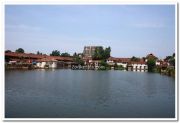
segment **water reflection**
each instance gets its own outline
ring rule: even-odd
[[[100,104],[105,103],[108,99],[110,95],[109,96],[110,81],[108,75],[109,77],[109,73],[108,72],[98,71],[85,71],[84,73],[80,72],[80,75],[76,74],[76,78],[79,78],[77,82],[75,78],[75,80],[73,84],[78,84],[79,87],[76,86],[78,85],[74,85],[75,88],[78,88],[80,93],[79,94],[80,97],[78,97],[83,99],[81,100],[88,101],[94,101],[98,104]]]
[[[157,93],[157,83],[156,78],[157,80],[156,75],[158,74],[151,73],[147,73],[149,74],[145,74],[143,78],[144,79],[143,84],[144,82],[144,86],[143,86],[145,94],[149,97],[150,97]]]

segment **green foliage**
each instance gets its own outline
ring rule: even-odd
[[[76,57],[77,55],[76,51],[73,55],[73,57]]]
[[[175,53],[173,53],[172,56],[166,56],[165,60],[169,62],[171,64],[169,65],[175,66]]]
[[[56,50],[52,51],[53,52],[49,55],[52,56],[60,56],[60,51]]]
[[[19,53],[24,53],[24,49],[20,48],[19,48],[14,52]]]
[[[104,61],[106,60],[101,60],[99,69],[97,70],[109,70],[110,68],[110,66]]]
[[[74,62],[78,64],[83,66],[84,65],[84,61],[76,54],[74,54],[73,57]]]
[[[101,60],[100,65],[101,66],[105,66],[105,67],[109,65],[103,60]]]
[[[115,63],[114,68],[116,71],[118,68],[118,67],[117,63]]]
[[[65,57],[69,57],[71,55],[69,53],[65,52],[66,53],[62,53],[61,56]]]
[[[143,61],[145,61],[147,59],[144,57],[142,57]]]
[[[124,70],[124,67],[121,65],[117,65],[119,66],[115,69],[120,70]]]
[[[104,52],[103,47],[97,47],[95,50],[95,52],[93,56],[93,60],[94,59],[98,60],[103,59]]]
[[[166,56],[165,60],[168,61],[173,57],[171,56]]]
[[[106,48],[105,47],[104,54],[104,58],[106,59],[110,57],[111,49],[110,47]]]
[[[175,58],[172,57],[169,61],[170,65],[175,66]]]
[[[110,57],[111,48],[110,47],[103,49],[103,47],[97,47],[95,50],[95,52],[93,56],[92,57],[93,59],[100,60],[104,60]]]
[[[159,73],[161,73],[161,69],[163,69],[159,66],[156,66],[155,70],[154,68],[154,72]]]
[[[151,58],[149,58],[147,62],[148,68],[148,72],[154,72],[154,70],[156,66],[155,61],[155,59]]]
[[[140,58],[138,58],[134,56],[131,58],[131,61],[135,61],[136,62],[140,61]]]
[[[101,66],[97,69],[100,70],[107,70],[105,66]]]
[[[172,56],[175,57],[175,53],[174,52]]]
[[[114,70],[124,70],[124,67],[121,65],[117,65],[117,63],[115,63],[114,68]]]

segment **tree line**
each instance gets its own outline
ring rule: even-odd
[[[64,53],[60,53],[60,51],[56,50],[54,50],[48,55],[53,56],[59,56],[66,57],[70,57],[70,54],[66,52]],[[25,53],[25,50],[23,48],[19,48],[14,51],[17,53]],[[47,55],[43,53],[39,51],[38,50],[36,54],[39,55]],[[11,50],[6,50],[5,53],[13,52]]]

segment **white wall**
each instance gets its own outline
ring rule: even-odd
[[[156,65],[160,65],[160,62],[156,62]]]
[[[52,62],[52,65],[49,67],[53,68],[57,68],[57,62],[53,61],[55,62]]]
[[[35,65],[37,65],[37,67],[41,68],[45,68],[44,67],[46,64],[46,62],[39,62]]]
[[[141,71],[144,71],[144,66],[146,71],[148,68],[149,67],[145,64],[132,64],[133,68],[133,71],[136,71],[136,67],[137,67],[137,71],[140,71],[140,67],[141,67]]]
[[[127,67],[127,63],[117,63],[117,65],[122,65],[125,69]]]
[[[42,68],[46,67],[45,66],[45,65],[49,65],[49,68],[57,68],[57,62],[55,61],[51,61],[49,62],[39,62],[37,63],[37,67]]]

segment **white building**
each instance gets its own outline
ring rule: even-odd
[[[117,62],[117,65],[120,66],[120,65],[124,67],[125,68],[127,68],[127,64],[129,63],[125,62]]]
[[[144,62],[130,62],[132,63],[128,64],[128,68],[129,66],[128,70],[135,71],[143,72],[147,72],[148,68],[148,65]],[[129,68],[130,68],[130,69],[129,70]]]
[[[100,65],[100,62],[102,61],[98,60],[89,60],[89,62],[90,66],[94,66],[96,70],[97,69],[98,69]]]
[[[117,58],[111,57],[107,59],[107,64],[114,66],[116,63],[119,67],[120,65],[123,66],[126,70],[129,60],[130,62],[130,58]]]
[[[163,61],[161,60],[157,60],[156,62],[156,66],[160,66],[161,65]]]
[[[38,60],[38,61],[36,65],[38,68],[57,68],[57,60],[49,58],[45,58]]]

